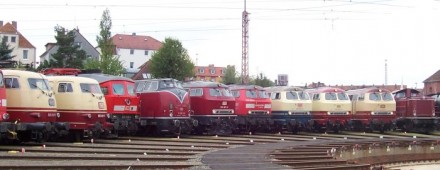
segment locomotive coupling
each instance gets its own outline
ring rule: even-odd
[[[8,130],[7,137],[9,140],[13,140],[17,139],[17,133],[13,131]]]

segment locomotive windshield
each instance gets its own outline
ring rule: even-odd
[[[118,95],[124,95],[124,88],[123,84],[113,84],[112,86],[113,94]]]
[[[328,100],[337,100],[337,96],[336,93],[325,93],[325,99]]]
[[[102,94],[102,92],[98,84],[81,83],[80,83],[81,91],[84,93],[89,93]]]
[[[130,84],[127,85],[128,94],[131,96],[136,96],[135,92],[134,91],[134,85]]]
[[[341,100],[349,100],[348,96],[344,93],[338,93],[337,96],[338,94],[338,99]]]
[[[50,89],[48,85],[48,81],[44,79],[36,78],[29,78],[28,81],[29,85],[31,89],[48,90]]]
[[[229,90],[222,88],[210,88],[209,90],[210,96],[221,96],[232,97],[232,95],[229,91]]]
[[[286,92],[286,99],[289,100],[298,100],[298,94],[296,92],[288,91],[290,92]]]
[[[259,90],[258,92],[258,96],[261,98],[269,98],[269,95],[265,92],[267,91]]]
[[[4,84],[3,75],[4,74],[0,73],[0,87],[4,87]]]
[[[301,100],[310,100],[310,98],[308,94],[304,92],[300,91],[302,92],[298,92],[298,95]]]
[[[393,96],[389,93],[383,93],[382,96],[383,100],[386,101],[392,101],[393,100]]]
[[[251,90],[246,90],[246,97],[249,98],[257,98],[257,95],[255,91]]]
[[[228,89],[222,89],[223,95],[229,97],[233,97],[231,93]]]
[[[370,92],[369,99],[373,101],[377,101],[381,100],[381,94],[379,93],[371,93]]]

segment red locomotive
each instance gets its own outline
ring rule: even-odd
[[[3,114],[1,118],[9,120],[15,124],[16,124],[16,131],[18,134],[18,139],[21,141],[29,141],[31,140],[41,142],[46,141],[55,131],[55,127],[61,129],[67,129],[66,124],[61,122],[55,123],[60,116],[57,112],[57,103],[53,93],[45,76],[39,73],[16,70],[3,70],[6,92],[6,96],[8,100],[2,100],[2,106],[6,105],[8,114]]]
[[[397,116],[396,123],[397,128],[406,131],[410,131],[428,133],[435,130],[438,122],[438,118],[435,114],[435,99],[431,97],[424,96],[418,91],[414,89],[404,89],[393,92],[397,104],[396,108],[396,112]]]
[[[312,122],[313,129],[319,131],[324,132],[330,130],[332,130],[337,133],[341,130],[345,129],[348,123],[351,118],[351,103],[347,95],[343,89],[330,87],[322,87],[314,89],[310,89],[304,90],[309,93],[312,99],[312,109],[311,113],[312,117]]]
[[[382,133],[386,130],[392,129],[394,125],[394,121],[397,119],[396,112],[396,102],[388,90],[382,89],[375,87],[370,87],[372,88],[367,88],[355,90],[351,90],[347,92],[349,94],[353,104],[352,112],[353,116],[351,123],[351,129],[368,130],[372,131],[377,130]]]
[[[271,118],[271,100],[266,92],[264,88],[254,85],[231,85],[230,88],[232,94],[235,98],[236,104],[235,109],[235,113],[237,116],[237,127],[240,132],[246,131],[253,132],[259,130],[266,131],[270,131],[274,124],[274,122]]]
[[[181,133],[191,133],[192,127],[198,125],[198,121],[190,119],[190,101],[188,92],[183,89],[180,82],[174,79],[165,78],[163,79],[152,79],[135,81],[135,91],[140,99],[140,133],[167,134],[178,135]]]
[[[6,95],[6,91],[3,73],[0,69],[0,141],[6,141],[2,139],[12,140],[16,140],[17,138],[17,134],[15,131],[15,125],[10,122],[10,117],[9,113],[6,112],[6,106],[7,102]]]
[[[104,95],[107,106],[107,111],[110,115],[110,120],[107,120],[113,124],[115,130],[120,134],[134,134],[137,132],[139,115],[138,108],[139,103],[139,99],[136,95],[134,91],[134,81],[128,78],[118,76],[114,76],[102,74],[82,74],[78,74],[79,77],[86,77],[94,79],[98,81],[100,85],[102,91]]]
[[[205,133],[212,135],[220,135],[231,134],[235,128],[236,115],[234,114],[235,106],[235,99],[230,92],[228,86],[219,83],[198,81],[194,82],[185,83],[183,87],[189,90],[189,93],[191,101],[191,108],[194,113],[190,116],[199,122],[199,126],[193,130],[198,134]]]

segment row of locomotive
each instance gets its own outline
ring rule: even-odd
[[[225,134],[261,131],[279,132],[287,130],[294,133],[304,130],[318,131],[361,130],[374,130],[383,131],[396,128],[408,131],[419,130],[424,132],[433,130],[437,122],[433,107],[433,99],[421,96],[417,91],[409,89],[395,92],[394,98],[389,91],[373,88],[348,91],[328,87],[306,90],[295,87],[281,87],[263,88],[256,86],[225,85],[211,82],[190,82],[182,84],[174,79],[155,79],[135,81],[126,78],[101,74],[85,74],[77,69],[53,69],[43,70],[44,75],[38,73],[13,70],[3,70],[4,77],[0,83],[1,113],[1,138],[43,141],[50,138],[73,137],[77,140],[83,137],[115,136],[119,134],[152,133],[176,134],[185,133],[210,134]]]

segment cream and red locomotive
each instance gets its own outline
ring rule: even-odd
[[[221,135],[225,135],[230,134],[235,130],[236,126],[236,115],[234,111],[235,109],[235,99],[230,92],[228,86],[220,83],[196,81],[194,82],[183,83],[183,87],[189,91],[189,93],[191,104],[191,109],[194,113],[190,116],[199,122],[199,125],[192,130],[197,134]]]

